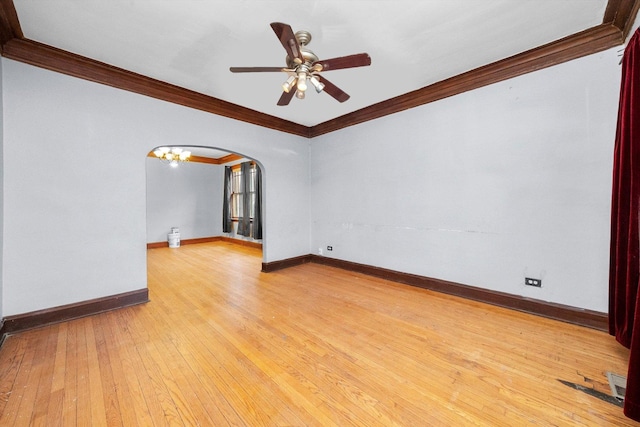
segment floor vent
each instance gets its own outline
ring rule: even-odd
[[[607,371],[607,376],[612,393],[613,396],[621,400],[624,400],[626,389],[626,377],[621,376]]]

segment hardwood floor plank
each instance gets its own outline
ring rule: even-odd
[[[164,382],[184,425],[195,425],[199,423],[206,424],[214,424],[207,412],[200,403],[198,397],[198,393],[194,388],[192,383],[193,375],[189,368],[181,359],[180,355],[175,348],[175,342],[180,339],[170,334],[162,340],[154,340],[150,349],[149,354],[158,368],[162,376]],[[162,327],[162,323],[155,321],[155,319],[150,319],[150,324],[161,327],[155,330],[160,337],[167,329]]]
[[[143,379],[147,384],[147,389],[149,393],[147,400],[153,402],[156,406],[151,413],[154,425],[182,425],[181,417],[168,389],[159,368],[154,361],[150,353],[151,349],[149,342],[141,342],[136,344],[137,356],[134,356],[140,361],[140,367],[144,373]]]
[[[50,404],[52,405],[52,412],[58,409],[54,407],[57,399],[51,399],[51,393],[55,366],[55,356],[58,343],[59,325],[53,325],[48,327],[47,338],[43,353],[36,355],[38,369],[37,374],[39,378],[36,395],[33,404],[31,425],[45,425],[46,423],[48,409]]]
[[[78,382],[77,378],[78,368],[78,359],[77,355],[78,349],[78,344],[77,333],[79,320],[65,323],[66,336],[65,348],[60,350],[64,352],[65,364],[62,388],[64,392],[63,399],[63,405],[61,417],[61,425],[74,425],[77,421],[77,410]]]
[[[106,409],[109,405],[105,405],[105,397],[103,391],[103,379],[100,371],[105,369],[101,366],[100,362],[95,334],[96,334],[91,317],[85,319],[83,323],[84,329],[86,352],[86,367],[87,373],[86,377],[79,378],[84,383],[88,383],[86,385],[88,393],[82,396],[77,396],[80,398],[88,399],[90,403],[90,409],[89,413],[91,425],[96,426],[108,425],[108,414]]]
[[[193,384],[192,391],[198,395],[200,403],[210,415],[214,425],[218,424],[223,420],[231,425],[246,425],[247,421],[242,420],[227,399],[234,401],[233,397],[223,398],[226,394],[240,386],[234,380],[232,376],[226,376],[226,371],[220,370],[220,365],[216,363],[220,356],[215,348],[223,348],[229,344],[225,340],[220,340],[212,333],[206,333],[206,345],[203,345],[203,336],[192,333],[192,325],[185,318],[169,319],[180,323],[182,332],[179,337],[172,336],[168,337],[174,345],[178,356],[184,359],[188,369],[183,370],[181,374],[189,373],[188,380]],[[240,399],[235,402],[240,406],[242,401]],[[227,384],[231,384],[230,389]]]
[[[27,340],[11,340],[9,344],[5,344],[0,351],[0,421],[2,421],[4,414],[12,412],[10,409],[5,410],[9,401],[11,394],[15,392],[16,388],[15,383],[22,364],[27,352]]]
[[[625,375],[628,352],[605,333],[313,263],[262,274],[260,250],[220,242],[148,250],[149,303],[8,336],[0,353],[0,425],[124,425],[156,426],[175,425],[256,426],[470,426],[481,425],[630,426],[639,425],[624,417],[621,408],[561,384],[559,378],[609,394],[606,370]]]
[[[142,361],[142,357],[138,349],[148,338],[148,334],[141,334],[138,340],[132,329],[137,329],[137,317],[139,313],[138,306],[130,310],[118,310],[111,319],[118,325],[118,335],[124,338],[119,352],[122,363],[122,371],[128,386],[129,395],[123,397],[136,412],[137,420],[139,426],[166,425],[166,421],[158,414],[164,414],[161,406],[156,397],[151,380]],[[156,421],[155,417],[162,418]]]
[[[107,424],[114,425],[134,426],[138,425],[135,407],[131,405],[126,397],[131,395],[128,388],[128,382],[122,368],[121,357],[119,351],[119,344],[113,337],[111,321],[109,321],[110,316],[100,314],[91,319],[95,331],[97,352],[99,360],[100,374],[102,378],[103,392],[107,414]]]
[[[47,334],[45,330],[29,331],[29,339],[32,344],[25,348],[25,354],[12,391],[6,406],[0,418],[0,425],[28,425],[31,421],[34,404],[40,379],[40,373],[42,366],[41,361],[45,351],[48,339]]]
[[[67,360],[67,347],[69,323],[60,323],[58,327],[57,341],[54,356],[54,360],[52,377],[51,392],[53,393],[64,389]]]

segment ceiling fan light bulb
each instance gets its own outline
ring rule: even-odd
[[[296,97],[299,99],[304,99],[305,97],[305,92],[303,91],[297,90],[296,93]]]
[[[291,89],[295,86],[297,77],[293,75],[289,77],[286,82],[282,84],[282,86],[283,90],[287,93],[289,93]]]
[[[311,76],[309,80],[310,80],[312,84],[315,88],[317,93],[319,93],[324,89],[325,85],[322,83],[320,81],[316,76]]]
[[[307,75],[305,72],[301,72],[298,74],[298,78],[297,87],[298,91],[302,92],[306,91],[307,87],[306,82]]]

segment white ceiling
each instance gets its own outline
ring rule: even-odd
[[[312,126],[436,82],[559,39],[602,23],[607,0],[232,0],[14,0],[24,37],[306,126]],[[324,73],[330,81],[352,96],[342,105],[326,94],[309,91],[305,100],[292,99],[290,106],[280,107],[276,105],[281,93],[281,83],[287,78],[284,73],[232,74],[229,66],[284,66],[286,53],[270,26],[270,22],[284,22],[297,30],[309,30],[314,37],[309,46],[322,60],[366,51],[372,58],[372,66]]]

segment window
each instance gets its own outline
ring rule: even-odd
[[[233,167],[232,172],[232,183],[231,206],[231,212],[232,218],[237,219],[243,216],[243,203],[244,185],[240,165],[238,165]],[[253,219],[255,212],[256,186],[256,165],[252,163],[250,170],[250,179],[248,184],[249,196],[249,218]]]
[[[237,218],[242,216],[242,180],[240,168],[232,171],[232,184],[231,207],[231,212],[232,218]]]

